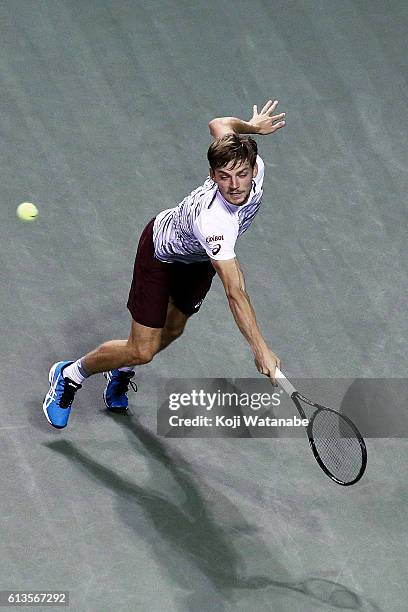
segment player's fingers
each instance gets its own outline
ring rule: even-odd
[[[274,122],[284,118],[286,116],[286,112],[285,114],[284,112],[277,115],[271,116],[272,123],[273,122]]]
[[[265,112],[266,115],[267,113],[270,117],[275,111],[278,103],[279,102],[275,101],[277,103],[273,103],[273,105],[266,111]]]
[[[256,115],[258,114],[257,105],[253,105],[253,114]]]
[[[273,132],[285,126],[286,122],[284,121],[282,121],[278,123],[273,125],[272,128],[271,132]]]
[[[261,111],[261,114],[265,113],[272,112],[276,109],[278,102],[277,100],[273,101],[272,100],[268,100],[268,101],[264,106]]]
[[[272,103],[271,99],[270,101],[269,99],[264,105],[261,110],[261,114],[266,112],[270,107],[270,106]]]
[[[275,375],[276,367],[277,364],[275,364],[275,368],[274,366],[273,371],[270,372],[270,376],[273,386],[276,387],[278,386]]]

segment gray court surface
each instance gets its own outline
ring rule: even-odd
[[[237,248],[260,327],[290,377],[406,377],[407,164],[406,143],[408,3],[399,0],[313,0],[275,1],[1,0],[0,5],[0,149],[2,376],[0,443],[0,590],[70,591],[70,609],[81,611],[199,612],[203,611],[310,612],[349,610],[400,612],[407,610],[407,444],[405,439],[367,439],[369,461],[366,475],[356,487],[341,488],[322,475],[304,439],[167,439],[156,434],[155,382],[177,377],[257,377],[250,350],[234,323],[219,280],[180,340],[136,373],[140,391],[131,397],[130,415],[113,417],[104,410],[102,374],[89,379],[76,397],[68,428],[60,432],[47,425],[41,407],[51,365],[57,360],[78,358],[104,341],[127,336],[131,325],[126,303],[138,238],[143,227],[158,211],[175,205],[207,177],[208,121],[217,116],[251,117],[252,105],[277,97],[288,126],[271,136],[256,138],[266,166],[263,209]],[[15,208],[23,200],[37,203],[40,218],[30,225],[17,220]]]

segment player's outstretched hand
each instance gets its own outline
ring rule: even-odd
[[[266,135],[274,132],[285,126],[285,113],[281,113],[277,115],[273,115],[274,112],[278,105],[278,101],[267,100],[269,101],[263,106],[262,110],[258,113],[257,105],[253,105],[253,115],[249,122],[255,129],[255,133]]]

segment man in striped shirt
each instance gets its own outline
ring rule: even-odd
[[[76,361],[61,361],[54,364],[49,373],[50,389],[44,400],[43,407],[46,418],[54,427],[62,428],[66,426],[75,392],[80,389],[84,380],[95,373],[103,372],[108,382],[104,392],[104,400],[108,409],[115,411],[128,409],[127,391],[136,366],[150,362],[154,356],[182,334],[188,318],[198,311],[210,287],[214,274],[218,274],[223,284],[230,308],[237,324],[252,349],[258,371],[274,379],[276,365],[280,368],[280,360],[267,345],[258,328],[254,311],[245,288],[244,277],[234,249],[237,238],[247,230],[259,209],[263,191],[264,164],[257,151],[257,144],[248,134],[271,134],[285,125],[284,113],[274,115],[278,102],[269,100],[259,113],[255,104],[252,118],[248,122],[232,117],[213,119],[208,125],[214,140],[208,151],[210,173],[203,185],[194,191],[177,206],[163,211],[148,223],[140,237],[127,306],[132,316],[131,330],[128,340],[113,340],[105,343]]]

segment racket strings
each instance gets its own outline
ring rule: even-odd
[[[312,428],[312,435],[317,453],[328,471],[335,477],[345,483],[352,482],[359,476],[363,463],[363,453],[358,436],[347,420],[337,413],[329,410],[321,410],[316,415],[313,421]]]

